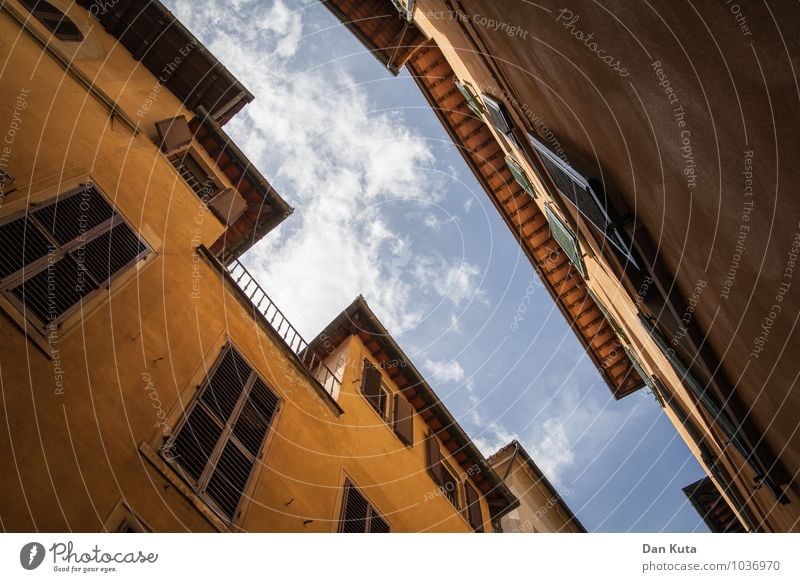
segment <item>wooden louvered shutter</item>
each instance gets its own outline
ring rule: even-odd
[[[478,493],[469,481],[465,481],[464,484],[466,496],[468,519],[470,524],[475,532],[484,532],[483,520]]]
[[[363,394],[373,407],[376,410],[382,415],[384,414],[381,403],[382,390],[381,387],[381,375],[379,370],[372,365],[369,361],[365,360],[364,365],[364,370],[361,389]]]
[[[438,443],[434,435],[430,433],[426,440],[427,466],[430,473],[437,485],[443,485],[443,477],[441,460],[441,454]]]
[[[367,531],[367,523],[369,508],[367,501],[364,497],[353,484],[347,481],[345,486],[344,503],[340,525],[340,532],[345,533],[363,533]]]
[[[234,518],[257,457],[260,452],[279,403],[278,397],[233,348],[229,347],[210,376],[197,402],[173,442],[170,456],[183,470],[198,492],[212,501],[230,519]],[[224,429],[232,426],[230,432]]]
[[[414,410],[411,404],[400,394],[395,394],[394,403],[394,413],[393,428],[398,437],[407,445],[413,445],[413,418]]]

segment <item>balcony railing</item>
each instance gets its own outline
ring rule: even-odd
[[[292,352],[296,354],[305,366],[331,396],[335,398],[338,394],[341,386],[341,380],[336,375],[313,350],[309,350],[309,344],[291,323],[243,264],[238,259],[228,263],[227,270],[236,284],[249,299],[253,307],[269,324],[282,339]]]

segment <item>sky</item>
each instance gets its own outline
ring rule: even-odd
[[[394,78],[321,3],[305,0],[231,0],[224,2],[168,0],[164,3],[256,97],[225,129],[296,212],[249,251],[244,260],[279,307],[308,340],[361,294],[484,454],[488,456],[515,437],[520,441],[590,532],[663,532],[708,531],[680,489],[705,475],[652,396],[645,389],[616,402],[517,244],[406,71]]]

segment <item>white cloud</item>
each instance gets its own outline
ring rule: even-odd
[[[422,360],[422,366],[429,373],[432,380],[445,383],[457,383],[463,381],[466,375],[465,371],[458,361],[435,360],[425,357]]]
[[[334,61],[309,67],[302,49],[307,39],[310,48],[319,37],[303,38],[303,31],[320,29],[303,9],[292,11],[280,0],[267,8],[256,2],[239,1],[224,11],[199,3],[176,0],[174,10],[215,54],[257,97],[229,123],[226,129],[296,211],[286,222],[254,247],[247,256],[248,265],[279,306],[306,337],[312,336],[361,292],[393,334],[398,335],[418,323],[445,297],[455,306],[476,295],[479,268],[463,260],[451,266],[444,257],[400,234],[391,222],[400,216],[430,211],[430,205],[444,199],[446,174],[429,170],[437,163],[430,146],[408,127],[400,113],[379,111],[348,69]],[[382,82],[408,82],[407,90],[416,90],[407,79],[396,79],[382,73]],[[439,271],[419,270],[417,264],[436,265]],[[252,30],[255,22],[257,31],[243,36],[241,30]],[[381,74],[376,62],[374,74]]]

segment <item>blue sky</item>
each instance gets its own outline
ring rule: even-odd
[[[509,231],[445,133],[416,86],[405,72],[394,79],[318,2],[260,1],[206,2],[172,0],[165,3],[235,75],[247,85],[257,98],[225,128],[295,210],[292,216],[248,253],[247,260],[267,291],[306,337],[312,337],[361,292],[486,456],[513,438],[521,441],[590,531],[708,531],[680,490],[704,474],[651,395],[643,391],[615,402]]]

